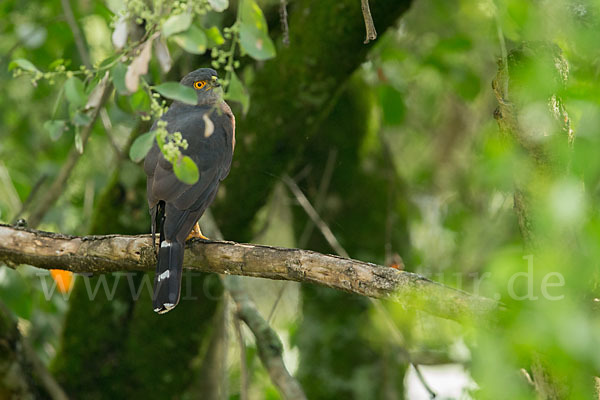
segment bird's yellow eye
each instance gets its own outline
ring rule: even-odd
[[[207,82],[205,81],[195,81],[193,85],[195,89],[201,89],[205,87]]]

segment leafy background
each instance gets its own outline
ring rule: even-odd
[[[71,1],[72,12],[81,31],[76,33],[65,16],[64,1],[22,2],[7,0],[0,4],[0,194],[0,222],[9,223],[28,217],[70,156],[79,158],[58,199],[39,224],[40,229],[73,234],[140,233],[149,231],[143,172],[137,163],[154,136],[143,136],[170,100],[187,96],[174,82],[194,68],[211,65],[219,70],[240,125],[234,167],[215,204],[214,213],[228,239],[333,252],[281,179],[286,172],[298,183],[350,257],[385,265],[399,265],[448,285],[502,301],[507,307],[498,327],[490,329],[479,320],[460,325],[392,304],[377,309],[368,300],[308,285],[245,279],[247,288],[284,342],[287,367],[297,376],[309,398],[427,398],[411,364],[420,365],[428,384],[444,398],[535,398],[535,390],[526,380],[536,362],[545,366],[547,374],[569,388],[568,398],[591,398],[600,366],[598,300],[600,143],[599,50],[597,44],[600,4],[597,0],[505,0],[415,1],[401,19],[364,50],[360,66],[335,86],[335,97],[326,103],[314,94],[333,85],[326,74],[306,74],[314,58],[331,50],[323,32],[331,27],[362,26],[358,1],[350,2],[324,19],[301,17],[331,2],[290,1],[290,45],[284,43],[277,1],[106,1]],[[68,393],[75,398],[117,398],[143,395],[149,398],[197,398],[214,379],[223,379],[230,398],[239,398],[242,363],[250,373],[250,398],[280,398],[257,356],[252,336],[243,329],[247,353],[243,364],[234,329],[226,323],[227,336],[216,328],[219,315],[231,322],[231,312],[216,299],[183,302],[176,315],[153,320],[147,295],[132,302],[125,281],[115,284],[115,299],[86,299],[85,285],[77,278],[72,292],[44,298],[52,279],[33,267],[0,268],[0,298],[17,317],[20,330]],[[557,84],[543,58],[515,71],[510,84],[527,83],[518,103],[524,129],[541,133],[535,140],[551,154],[553,172],[547,173],[521,145],[501,132],[493,115],[498,103],[491,85],[501,62],[522,45],[557,45],[568,64],[568,79]],[[520,229],[513,198],[516,188],[530,194],[533,204],[529,232],[537,238],[534,248]],[[574,139],[556,126],[548,105],[553,94],[563,103]],[[208,349],[226,349],[226,376],[214,378],[207,371],[214,361]],[[105,84],[116,88],[92,125],[100,89]],[[221,289],[216,279],[200,276],[193,287]],[[329,72],[346,61],[330,59],[323,70]],[[445,383],[448,379],[468,382],[454,390]],[[280,127],[271,116],[281,114],[289,124]],[[162,381],[161,390],[144,384]],[[376,27],[385,18],[375,14]],[[177,331],[179,343],[168,339]]]

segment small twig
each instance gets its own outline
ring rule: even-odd
[[[92,67],[83,36],[81,31],[78,26],[73,13],[69,0],[61,0],[62,7],[68,24],[73,34],[76,46],[81,58],[84,65],[88,68]]]
[[[325,238],[330,245],[336,252],[338,254],[343,257],[349,258],[348,254],[339,243],[330,229],[321,218],[297,185],[289,176],[285,175],[282,178],[284,182],[290,189],[304,210],[323,234]]]
[[[287,13],[287,0],[280,0],[280,7],[279,11],[283,38],[282,41],[285,46],[289,46],[290,42],[289,37],[288,14]]]
[[[248,400],[248,370],[246,362],[246,347],[241,328],[240,319],[238,316],[235,316],[233,321],[237,335],[240,351],[240,367],[241,371],[240,384],[240,400]]]
[[[330,150],[321,180],[316,198],[314,207],[318,214],[320,213],[325,201],[329,186],[333,173],[337,156],[337,149],[334,148]],[[305,248],[312,233],[314,226],[313,222],[310,218],[307,222],[298,242],[298,246],[301,248]]]
[[[275,301],[268,316],[267,321],[270,324],[275,313],[277,307],[280,301],[285,290],[286,286],[285,284],[282,284],[279,290]]]
[[[437,395],[431,388],[426,381],[418,365],[414,363],[411,363],[415,371],[417,376],[421,383],[422,384],[429,394],[431,399],[436,399]]]
[[[361,7],[365,24],[366,32],[366,38],[364,42],[366,44],[373,40],[377,39],[377,34],[372,17],[369,5],[369,0],[361,0]]]

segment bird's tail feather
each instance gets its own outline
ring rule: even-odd
[[[175,241],[170,241],[165,238],[164,226],[165,218],[165,203],[161,200],[156,207],[156,212],[153,227],[153,238],[157,227],[160,234],[160,246],[158,250],[156,271],[154,283],[153,304],[154,311],[161,314],[168,312],[176,306],[179,300],[180,295],[181,281],[184,247],[183,243]]]
[[[184,247],[182,243],[164,240],[161,243],[158,256],[158,260],[154,284],[153,305],[154,311],[161,314],[169,311],[177,305],[180,296]]]

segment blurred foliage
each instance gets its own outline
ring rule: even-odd
[[[275,155],[256,154],[281,166],[289,153],[294,157],[291,174],[351,257],[386,265],[396,264],[450,286],[502,301],[506,309],[498,314],[499,326],[482,328],[479,321],[466,321],[464,326],[440,320],[399,304],[385,304],[386,314],[364,299],[314,287],[249,281],[248,289],[283,340],[287,367],[298,376],[310,398],[388,399],[401,397],[406,385],[422,385],[403,378],[411,362],[427,364],[460,363],[474,384],[460,394],[447,394],[442,382],[425,379],[443,398],[528,399],[537,397],[525,374],[537,378],[536,364],[573,399],[591,398],[600,369],[599,332],[600,188],[600,49],[597,45],[600,22],[600,0],[422,0],[416,1],[393,29],[381,33],[364,62],[324,109],[317,131],[264,149],[280,149]],[[264,60],[284,54],[277,1],[99,1],[70,1],[88,55],[81,54],[61,1],[25,2],[6,0],[0,3],[0,222],[11,223],[27,213],[64,164],[73,147],[84,151],[58,200],[39,228],[72,234],[111,233],[133,234],[149,230],[142,169],[128,159],[130,144],[140,137],[131,154],[141,160],[149,121],[165,110],[168,98],[186,95],[159,88],[200,66],[215,66],[228,85],[226,94],[242,124],[255,96],[269,87],[281,87],[263,107],[295,114],[298,103],[284,101],[283,96],[298,89],[300,102],[317,103],[303,88],[328,85],[327,77],[297,75],[299,80],[254,84]],[[125,373],[138,386],[161,381],[164,388],[192,399],[211,330],[207,328],[216,309],[214,298],[168,321],[144,317],[148,299],[128,300],[125,285],[117,288],[118,301],[99,300],[85,306],[67,299],[86,297],[81,283],[68,295],[54,291],[50,276],[30,267],[0,268],[0,299],[18,317],[20,329],[70,393],[96,398],[133,396],[131,385],[113,380]],[[323,252],[334,251],[280,183],[269,193],[256,193],[265,204],[248,225],[227,227],[264,244],[301,247]],[[250,334],[244,329],[251,399],[280,398],[258,358]],[[81,143],[80,134],[95,107],[85,107],[107,71],[116,92],[108,99],[87,143]],[[230,331],[227,380],[230,398],[238,399],[242,367],[235,331]],[[133,91],[126,81],[127,71],[150,39],[148,71]],[[320,39],[307,30],[300,54],[286,54],[288,60],[309,64]],[[179,360],[188,366],[182,375],[158,374],[153,356],[157,346],[164,349],[158,359],[173,365]],[[182,338],[181,347],[166,339],[171,322],[207,332]],[[77,376],[99,359],[98,375]],[[247,138],[238,130],[238,141],[261,141],[257,134]],[[146,386],[144,396],[165,395]],[[302,131],[303,119],[293,122],[294,133]],[[290,144],[304,144],[299,153],[291,153]],[[98,320],[98,331],[85,316]],[[513,201],[516,190],[524,202]],[[296,2],[289,1],[291,16]]]

